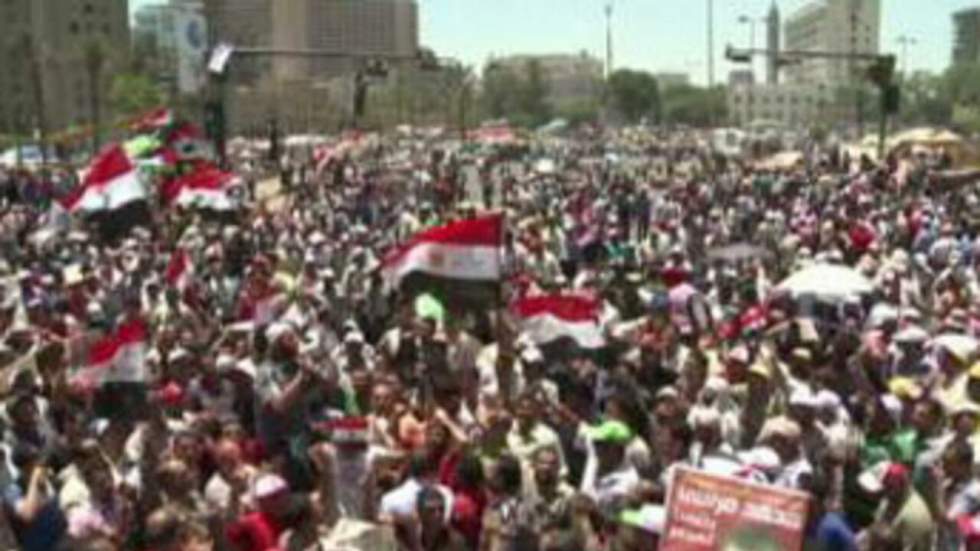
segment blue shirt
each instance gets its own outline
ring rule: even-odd
[[[20,549],[24,551],[50,551],[56,549],[67,529],[67,521],[59,506],[56,498],[50,498],[41,509],[30,523],[23,523],[12,514],[11,519],[11,525],[20,545]],[[24,497],[23,490],[19,484],[14,483],[7,486],[3,491],[3,499],[8,510],[13,510]]]
[[[829,512],[824,514],[816,530],[816,545],[815,549],[819,551],[857,551],[858,548],[855,539],[855,534],[841,514],[836,512]]]

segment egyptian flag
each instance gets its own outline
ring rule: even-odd
[[[164,142],[167,149],[173,152],[179,160],[205,160],[214,158],[213,152],[203,132],[196,126],[190,123],[184,123],[173,126],[164,132],[165,136]]]
[[[500,249],[502,245],[503,218],[500,213],[456,222],[421,232],[388,254],[382,263],[382,274],[390,286],[410,295],[429,292],[439,296],[465,302],[484,302],[496,300],[501,274]]]
[[[238,181],[237,177],[232,173],[223,171],[209,163],[198,163],[190,173],[174,178],[164,184],[162,191],[164,203],[170,206],[182,206],[222,212],[237,210],[239,204],[232,192]]]
[[[561,294],[524,297],[514,303],[513,310],[519,319],[523,331],[536,345],[544,345],[567,339],[574,341],[581,348],[594,349],[603,347],[606,343],[599,326],[600,302],[592,298],[584,296]]]
[[[148,327],[142,319],[133,319],[125,322],[118,326],[115,331],[92,344],[89,350],[86,366],[79,370],[72,379],[73,385],[86,390],[95,389],[106,383],[141,383],[146,381],[145,359],[148,347]]]
[[[173,112],[168,108],[164,107],[160,107],[138,117],[132,124],[131,127],[134,131],[143,132],[154,131],[173,124],[174,120]]]
[[[121,146],[115,145],[101,152],[91,165],[82,183],[60,201],[62,206],[71,213],[84,213],[89,214],[117,210],[133,202],[146,200],[147,193],[137,169]]]

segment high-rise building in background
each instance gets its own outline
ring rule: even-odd
[[[269,46],[272,42],[272,12],[273,0],[204,0],[204,10],[208,26],[209,44],[227,43],[240,46]],[[268,72],[271,65],[269,58],[242,58],[236,59],[230,71],[236,83],[243,84],[254,84]]]
[[[238,47],[268,47],[287,50],[324,50],[362,55],[375,54],[384,58],[413,58],[419,50],[418,3],[414,0],[204,0],[212,44],[225,42]],[[339,102],[345,88],[341,79],[352,81],[354,72],[364,63],[364,58],[278,56],[237,56],[230,65],[229,82],[235,91],[229,121],[233,129],[261,127],[272,117],[287,122],[306,117],[314,110],[323,110],[324,97],[331,95]],[[299,97],[315,98],[318,105],[300,106]],[[397,69],[398,62],[391,62],[392,67]]]
[[[125,66],[128,59],[130,34],[128,0],[8,0],[0,4],[0,37],[2,48],[0,65],[0,133],[34,133],[42,124],[50,131],[91,122],[93,114],[93,97],[99,100],[97,106],[103,117],[107,116],[108,93],[113,74]]]
[[[755,122],[779,123],[792,127],[802,125],[848,123],[856,119],[855,115],[865,98],[859,89],[866,84],[864,71],[868,63],[847,59],[846,54],[878,54],[880,43],[881,0],[814,0],[787,16],[780,36],[778,7],[773,3],[767,18],[767,74],[765,83],[734,82],[729,88],[727,97],[732,122],[745,125]],[[782,66],[780,53],[792,51],[825,52],[844,56],[837,59],[808,59],[790,60],[791,64]],[[871,106],[872,99],[869,95],[865,103]]]
[[[767,39],[766,72],[766,82],[770,85],[774,85],[778,83],[779,77],[779,60],[781,25],[780,13],[777,4],[774,0],[766,19]]]
[[[952,54],[952,60],[953,64],[966,63],[975,63],[980,62],[980,6],[974,8],[963,10],[953,14],[954,40]]]
[[[365,54],[375,54],[386,57],[412,58],[418,53],[418,8],[415,0],[294,0],[289,2],[275,2],[272,12],[272,45],[278,48],[314,49]],[[301,59],[275,59],[274,64],[277,77],[287,79],[329,78],[353,72],[363,60],[336,58],[305,58]]]
[[[785,22],[784,49],[829,52],[840,54],[878,54],[880,45],[881,11],[881,0],[815,0],[790,15]],[[787,81],[796,84],[822,84],[835,86],[862,78],[861,69],[865,64],[846,59],[808,59],[785,68],[784,73]]]
[[[142,7],[134,15],[133,35],[134,51],[149,72],[168,95],[196,93],[202,89],[206,81],[205,65],[208,46],[207,26],[202,3],[198,0],[171,0],[170,4],[153,4]]]

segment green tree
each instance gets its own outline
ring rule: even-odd
[[[110,90],[110,103],[115,114],[123,115],[132,115],[142,112],[159,105],[163,102],[163,97],[157,86],[149,76],[130,73],[115,75]]]
[[[522,79],[512,71],[492,62],[486,66],[483,77],[482,102],[485,112],[492,118],[499,118],[511,116],[520,109],[519,93],[522,86]]]
[[[600,112],[600,105],[596,97],[591,99],[582,99],[566,101],[558,104],[555,108],[555,113],[556,117],[563,118],[572,126],[576,126],[585,123],[590,123],[597,120]]]
[[[711,89],[689,85],[665,88],[662,98],[662,121],[672,124],[684,124],[693,126],[704,127],[723,123],[727,118],[727,110],[724,86],[717,86]]]
[[[542,66],[538,60],[529,60],[525,67],[524,81],[520,89],[520,112],[526,120],[524,126],[538,126],[547,122],[552,116],[551,107],[547,100],[549,90]]]
[[[627,69],[622,69],[613,73],[609,79],[609,91],[613,103],[618,111],[630,122],[634,123],[645,117],[651,118],[655,121],[660,119],[660,94],[657,82],[653,75],[644,71],[635,71]]]
[[[916,72],[901,82],[901,88],[902,94],[900,120],[909,125],[920,125],[941,126],[948,125],[952,116],[952,105],[946,89],[944,76],[921,72]]]
[[[954,65],[949,68],[944,76],[946,100],[952,107],[951,120],[954,126],[964,131],[972,133],[980,132],[980,63],[964,63]]]

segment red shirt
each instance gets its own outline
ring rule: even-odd
[[[452,519],[452,526],[465,538],[468,543],[474,547],[478,544],[482,528],[482,519],[486,504],[486,496],[478,490],[468,489],[459,489],[454,492]]]
[[[278,548],[279,539],[285,528],[280,526],[266,514],[261,512],[256,512],[244,516],[226,528],[226,536],[233,547],[239,551],[269,551]]]

